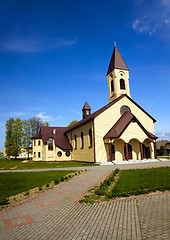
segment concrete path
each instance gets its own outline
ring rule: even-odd
[[[98,239],[128,239],[132,240],[149,239],[170,239],[170,233],[169,229],[170,221],[169,217],[170,215],[168,203],[170,196],[169,192],[148,196],[139,197],[135,198],[121,199],[107,203],[96,204],[90,205],[77,203],[82,198],[90,188],[102,181],[112,170],[118,167],[123,169],[132,168],[145,168],[159,165],[145,163],[144,165],[140,164],[113,166],[92,167],[85,173],[67,182],[62,183],[52,189],[22,202],[20,205],[6,209],[0,212],[0,239],[5,240],[12,239],[48,239],[61,240]],[[169,165],[164,162],[161,166]]]

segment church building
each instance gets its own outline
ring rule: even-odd
[[[39,134],[33,137],[33,161],[72,161],[95,162],[111,162],[116,160],[123,161],[127,161],[133,159],[156,159],[156,141],[157,137],[154,134],[154,123],[157,121],[131,98],[129,84],[129,70],[126,64],[116,46],[115,47],[110,62],[107,73],[107,78],[109,94],[109,103],[100,109],[93,113],[91,113],[91,109],[88,103],[86,102],[82,110],[82,119],[74,125],[70,127],[41,127]]]

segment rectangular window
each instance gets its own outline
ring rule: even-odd
[[[36,146],[36,141],[34,139],[34,146]]]
[[[48,142],[48,149],[49,151],[53,151],[53,139],[49,139]]]
[[[82,131],[81,133],[81,149],[85,148],[84,147],[84,136]]]
[[[38,142],[38,146],[40,146],[41,145],[41,141],[39,140]]]
[[[36,158],[36,152],[34,152],[34,158]]]
[[[38,158],[40,158],[41,154],[42,153],[38,152]]]
[[[111,80],[111,92],[115,91],[114,90],[113,80]]]

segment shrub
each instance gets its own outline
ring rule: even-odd
[[[120,169],[116,168],[118,169],[115,169],[115,172],[116,174],[119,173]]]
[[[40,191],[42,191],[42,187],[40,185],[39,190]]]
[[[46,185],[47,189],[49,187],[49,183],[47,183]]]
[[[58,178],[54,180],[54,182],[56,185],[59,184],[59,179]]]
[[[0,205],[7,205],[8,203],[8,198],[4,197],[1,197],[0,200]]]
[[[60,180],[63,181],[64,181],[64,177],[61,177]]]
[[[68,176],[65,176],[65,180],[68,180]]]
[[[71,176],[73,175],[68,175],[69,178],[73,177]]]
[[[74,174],[77,175],[77,172]]]
[[[29,194],[29,191],[27,191],[23,194],[26,196],[30,195]]]

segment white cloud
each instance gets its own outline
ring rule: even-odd
[[[72,39],[59,39],[61,38],[55,39],[45,39],[38,37],[32,37],[26,36],[28,37],[23,37],[18,35],[14,35],[7,38],[1,39],[0,42],[0,51],[15,52],[33,53],[34,52],[42,52],[49,51],[49,50],[61,47],[64,47],[76,44],[76,40]]]
[[[77,115],[81,116],[81,112],[78,111],[73,109],[67,109],[70,111],[77,114]]]
[[[50,115],[46,115],[46,113],[45,112],[41,112],[39,113],[35,116],[39,117],[44,121],[50,122],[48,121],[52,122],[50,121],[56,121],[62,118],[62,116],[54,117]]]
[[[134,1],[135,10],[134,13],[135,18],[134,19],[131,24],[131,25],[134,30],[135,31],[140,34],[145,33],[149,34],[151,36],[154,34],[156,34],[167,39],[170,39],[170,0],[157,0],[153,1],[143,0],[139,0],[136,5],[136,1]]]
[[[163,6],[167,6],[170,5],[170,0],[159,0],[160,4],[165,5]]]
[[[5,113],[1,113],[0,116],[3,117],[14,117],[27,115],[29,113],[23,112],[9,112]]]
[[[157,139],[159,140],[163,140],[161,139],[166,140],[170,140],[170,131],[166,131],[164,132],[156,132],[156,136],[160,137]]]

